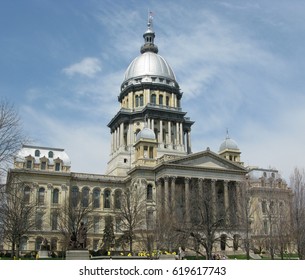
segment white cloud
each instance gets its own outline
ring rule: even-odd
[[[48,146],[62,148],[64,148],[70,158],[73,172],[90,173],[104,173],[106,169],[106,164],[109,159],[110,147],[110,138],[111,140],[109,129],[104,125],[98,125],[98,123],[92,123],[79,121],[76,123],[71,121],[59,119],[36,110],[29,106],[23,106],[22,109],[25,114],[31,119],[31,125],[26,127],[26,129],[30,135],[34,135],[33,145]],[[41,128],[38,130],[35,128],[37,127]]]
[[[71,76],[75,76],[73,75],[77,74],[91,78],[93,78],[96,74],[102,70],[101,63],[99,59],[98,58],[90,57],[85,57],[79,62],[71,65],[63,69],[63,71],[66,75]]]

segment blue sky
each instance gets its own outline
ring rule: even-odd
[[[183,93],[182,108],[194,122],[192,133],[193,152],[209,148],[216,153],[229,128],[230,137],[237,142],[242,152],[242,160],[246,165],[277,168],[287,180],[294,167],[304,167],[305,149],[305,55],[305,1],[299,0],[282,1],[220,0],[191,1],[89,0],[2,0],[0,12],[0,95],[11,101],[19,111],[25,131],[32,138],[35,145],[64,148],[71,158],[73,172],[104,173],[109,159],[110,145],[110,132],[107,124],[119,109],[117,98],[125,71],[132,60],[138,55],[146,26],[148,9],[154,13],[155,42],[158,46],[160,55],[166,59],[173,69]]]

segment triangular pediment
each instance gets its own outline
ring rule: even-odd
[[[197,168],[217,169],[224,170],[236,170],[244,171],[245,169],[244,167],[237,163],[232,162],[222,157],[215,153],[208,150],[189,155],[188,156],[177,159],[171,160],[169,163],[173,165],[185,166]]]

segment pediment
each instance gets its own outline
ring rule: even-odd
[[[194,154],[189,155],[185,157],[169,161],[171,165],[174,165],[185,166],[197,168],[215,169],[224,170],[230,170],[243,171],[246,169],[245,168],[237,163],[232,162],[224,158],[213,152],[206,150],[208,151],[205,151]]]

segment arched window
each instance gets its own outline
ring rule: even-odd
[[[233,236],[233,247],[234,251],[237,251],[239,247],[239,242],[240,236],[236,234]]]
[[[59,190],[58,189],[54,189],[53,191],[52,198],[52,203],[57,204],[59,201]]]
[[[152,94],[151,97],[151,103],[155,105],[156,103],[156,94]]]
[[[40,189],[39,187],[38,194],[38,203],[39,205],[43,205],[45,202],[45,189],[41,187]]]
[[[48,156],[49,158],[53,158],[54,154],[53,151],[49,151]]]
[[[72,188],[71,199],[72,206],[75,207],[78,205],[79,199],[79,193],[78,186],[77,188],[76,186]]]
[[[110,208],[111,206],[111,204],[110,197],[111,199],[110,195],[110,193],[111,195],[110,190],[105,190],[104,193],[104,208]]]
[[[116,190],[115,193],[115,209],[120,209],[121,207],[121,192],[122,194],[121,190]]]
[[[150,185],[147,185],[147,200],[152,200],[153,198],[153,189],[152,185],[148,184]]]
[[[39,157],[40,155],[40,150],[35,150],[35,157]]]
[[[29,186],[25,186],[24,191],[24,197],[23,195],[24,201],[25,203],[29,203],[30,201],[30,188]]]
[[[20,250],[27,250],[27,244],[28,238],[24,236],[22,238],[21,236],[20,245]]]
[[[139,98],[140,106],[142,106],[144,105],[144,98],[142,94],[139,96],[140,100]]]
[[[89,190],[88,188],[84,188],[82,191],[82,207],[88,207],[89,205]]]
[[[227,237],[224,233],[222,236],[221,234],[220,246],[222,251],[225,251],[226,247],[226,241]]]
[[[159,105],[163,105],[163,95],[159,95]]]
[[[35,241],[35,250],[38,251],[40,250],[40,247],[42,243],[43,239],[42,237],[37,237]]]
[[[98,189],[94,189],[93,194],[93,207],[96,208],[100,208],[100,190]]]
[[[169,98],[170,97],[166,96],[166,106],[169,106]]]

